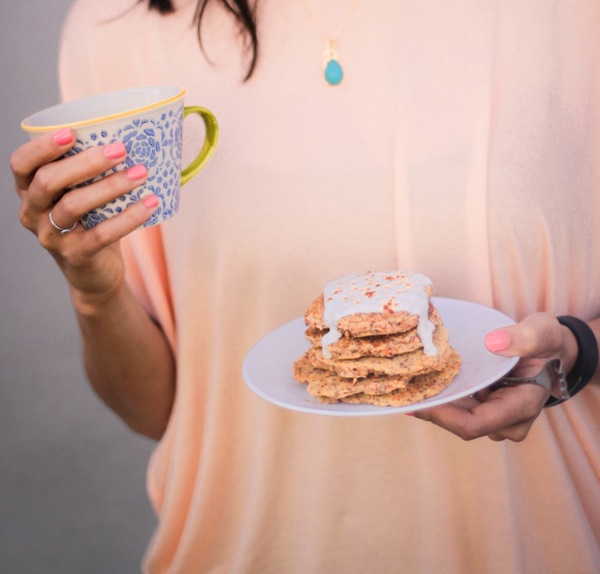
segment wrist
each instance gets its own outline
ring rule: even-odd
[[[73,306],[77,315],[81,317],[92,318],[101,315],[106,314],[111,307],[118,306],[120,300],[121,302],[128,291],[125,283],[114,288],[101,291],[85,291],[76,289],[71,287],[70,293]]]
[[[566,363],[567,377],[567,385],[570,397],[572,397],[584,388],[594,376],[598,367],[599,354],[598,347],[598,342],[592,330],[584,321],[572,316],[561,316],[556,318],[560,324],[571,332],[571,336],[563,331],[564,343],[564,355]],[[552,397],[546,402],[546,407],[553,406],[565,401]]]

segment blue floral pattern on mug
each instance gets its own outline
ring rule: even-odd
[[[83,139],[79,139],[67,155],[72,155],[90,147],[106,145],[119,141],[123,143],[128,151],[124,163],[77,187],[83,186],[116,172],[142,163],[148,171],[147,180],[143,185],[126,194],[119,197],[104,205],[85,214],[82,218],[83,227],[90,228],[122,211],[141,198],[154,193],[160,200],[159,206],[150,219],[144,223],[144,227],[150,226],[165,220],[176,213],[179,208],[179,202],[183,117],[183,102],[179,101],[159,113],[155,112],[140,116],[113,132],[109,132],[104,129],[90,133]]]

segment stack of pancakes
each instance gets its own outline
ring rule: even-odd
[[[448,334],[437,311],[431,301],[431,281],[423,275],[402,271],[346,276],[328,284],[323,293],[313,301],[305,314],[306,336],[312,346],[294,365],[294,377],[299,382],[307,384],[307,391],[321,402],[330,403],[340,402],[359,403],[398,407],[415,403],[437,394],[449,385],[460,369],[461,358],[448,342]]]

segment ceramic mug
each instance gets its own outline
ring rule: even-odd
[[[85,214],[81,221],[84,227],[89,228],[123,211],[127,206],[148,195],[154,194],[160,199],[159,207],[143,227],[161,223],[177,213],[179,206],[180,187],[199,173],[213,153],[217,144],[219,130],[215,116],[205,108],[197,106],[183,106],[185,88],[165,85],[133,88],[99,94],[56,105],[38,112],[24,119],[21,126],[32,138],[64,128],[72,128],[76,133],[76,143],[66,155],[72,155],[90,147],[122,142],[127,150],[127,156],[122,164],[77,187],[90,183],[117,171],[125,169],[137,164],[144,164],[148,173],[147,180],[143,185],[124,195]],[[197,114],[202,118],[205,128],[204,142],[199,153],[185,169],[181,170],[183,122],[191,114]]]

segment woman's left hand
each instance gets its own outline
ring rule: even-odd
[[[537,384],[523,384],[518,386],[483,389],[473,396],[440,406],[415,412],[413,416],[431,422],[455,434],[466,441],[486,436],[495,441],[505,440],[522,441],[527,435],[532,425],[541,412],[549,396],[548,391]],[[522,357],[510,375],[520,377],[533,376],[540,372],[545,362],[553,358],[561,358],[566,372],[572,367],[577,355],[577,343],[571,332],[560,324],[555,317],[547,313],[534,313],[517,324],[493,331],[486,336],[485,343],[488,350],[502,356],[517,356]]]

